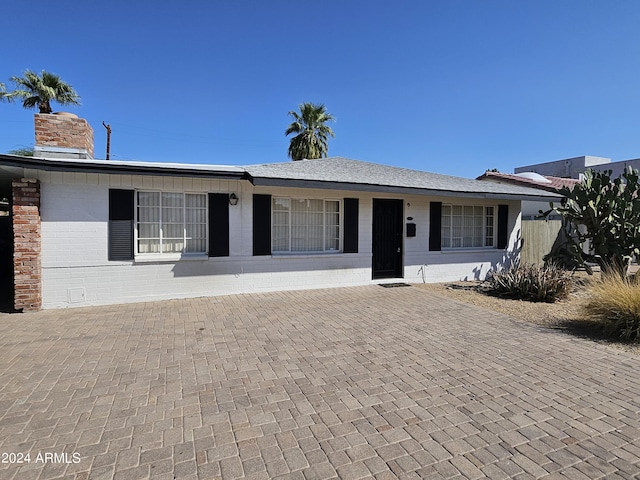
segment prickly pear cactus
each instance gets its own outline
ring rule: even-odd
[[[619,178],[611,179],[612,170],[598,172],[591,169],[585,171],[583,181],[571,188],[564,187],[558,191],[565,197],[559,206],[550,205],[550,209],[545,212],[539,211],[545,217],[551,214],[554,210],[563,217],[569,236],[580,248],[573,249],[576,262],[584,266],[588,262],[598,263],[603,271],[625,275],[633,257],[640,254],[640,186],[638,170],[628,167]],[[548,257],[552,260],[553,252]]]

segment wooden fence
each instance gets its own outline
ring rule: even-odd
[[[528,263],[539,264],[543,263],[543,257],[549,253],[557,237],[562,225],[561,220],[522,220],[521,225],[521,263]]]

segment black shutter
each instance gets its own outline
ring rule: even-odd
[[[271,255],[271,195],[253,194],[253,255]]]
[[[134,247],[133,243],[134,233],[134,190],[109,189],[109,213],[108,236],[108,260],[118,261],[121,260],[133,260],[134,256]]]
[[[498,205],[498,215],[497,238],[497,249],[503,249],[507,247],[508,237],[508,205]]]
[[[429,251],[441,251],[441,243],[442,207],[442,202],[430,202],[430,214],[429,237]]]
[[[229,195],[222,193],[208,193],[209,201],[209,250],[208,257],[218,257],[229,256]]]
[[[359,199],[355,198],[344,198],[344,230],[343,253],[358,253],[359,225]]]

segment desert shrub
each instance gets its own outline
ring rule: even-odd
[[[571,283],[572,277],[570,272],[552,263],[542,265],[522,264],[504,271],[492,273],[488,281],[487,289],[489,293],[508,298],[551,303],[568,296],[571,289]]]
[[[597,322],[601,325],[605,334],[618,336],[626,340],[640,341],[640,281],[639,276],[623,278],[617,275],[603,275],[599,281],[594,283],[590,290],[590,296],[588,302],[583,306],[585,316],[590,320]]]

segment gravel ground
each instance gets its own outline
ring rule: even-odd
[[[491,310],[503,313],[522,321],[545,327],[564,330],[571,334],[586,337],[594,341],[612,346],[640,356],[640,343],[631,343],[603,338],[592,324],[584,320],[580,310],[588,297],[588,284],[597,277],[590,277],[585,274],[576,274],[573,290],[567,299],[552,303],[533,302],[500,298],[483,293],[481,288],[482,282],[457,282],[422,284],[415,285],[436,294]]]

